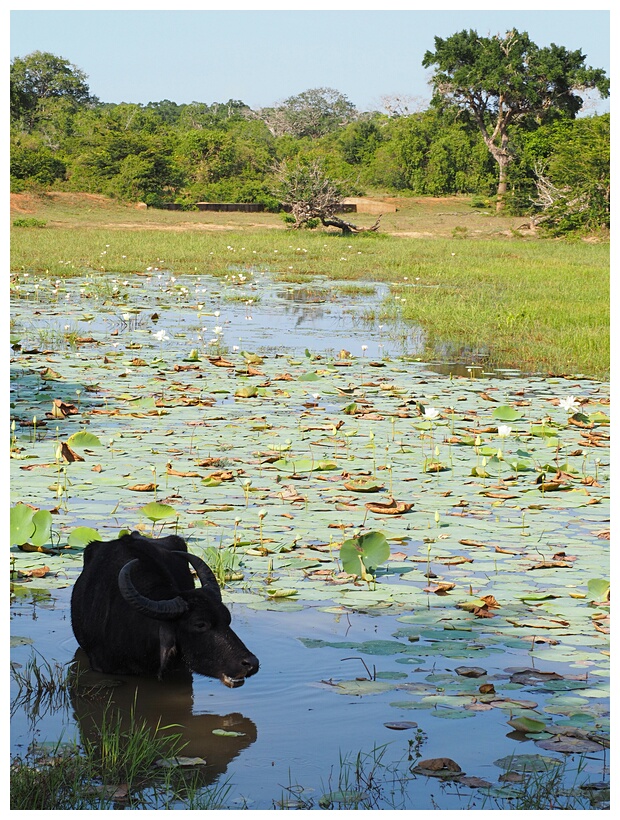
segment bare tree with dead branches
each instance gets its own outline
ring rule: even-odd
[[[279,197],[282,204],[289,207],[294,218],[294,228],[301,228],[318,219],[324,226],[339,228],[343,234],[348,234],[379,230],[380,215],[374,225],[369,228],[362,228],[340,218],[337,214],[343,210],[342,186],[328,177],[323,164],[320,160],[312,160],[308,162],[282,162],[275,171],[276,183],[274,194]]]

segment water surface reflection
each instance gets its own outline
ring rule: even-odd
[[[159,727],[161,736],[180,734],[182,746],[180,752],[183,756],[201,758],[206,761],[203,785],[210,784],[226,771],[232,760],[257,740],[257,728],[253,721],[236,711],[225,715],[199,712],[195,709],[192,674],[183,671],[167,676],[163,679],[110,675],[92,671],[82,650],[78,648],[72,664],[77,684],[71,688],[71,703],[81,742],[87,739],[95,744],[101,736],[104,723],[115,725],[115,716],[119,716],[122,728],[128,732],[133,725],[145,725],[154,732]],[[219,730],[236,734],[230,735],[213,734]]]

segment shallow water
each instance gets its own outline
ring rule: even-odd
[[[385,727],[385,722],[415,721],[426,737],[422,747],[422,758],[452,757],[467,774],[495,783],[503,770],[493,763],[504,756],[540,753],[533,740],[517,739],[503,717],[498,725],[497,709],[462,720],[441,720],[441,705],[435,710],[410,710],[389,704],[420,697],[403,690],[364,696],[342,694],[324,682],[363,677],[370,672],[408,672],[401,684],[419,683],[435,693],[435,685],[427,683],[428,676],[454,670],[455,666],[475,664],[500,673],[507,667],[532,667],[527,651],[512,649],[491,658],[444,659],[440,657],[410,667],[399,664],[393,657],[362,656],[354,650],[305,648],[297,638],[308,637],[330,641],[389,639],[400,625],[392,615],[372,616],[352,612],[338,616],[308,608],[298,613],[256,612],[232,604],[234,628],[261,661],[260,672],[239,689],[229,690],[214,680],[193,675],[193,690],[173,682],[139,681],[138,717],[146,717],[152,725],[177,723],[183,725],[184,755],[201,757],[207,761],[205,785],[224,773],[235,785],[235,795],[253,809],[270,809],[293,786],[303,786],[303,797],[313,799],[338,787],[339,759],[388,744],[384,763],[406,760],[415,730],[397,731]],[[25,603],[12,608],[12,631],[32,639],[34,646],[48,662],[71,663],[77,647],[67,615],[69,589],[53,594],[53,605],[42,608]],[[433,778],[418,777],[408,788],[408,807],[452,809],[481,806],[481,797],[467,787],[441,784]],[[41,717],[34,725],[38,742],[77,739],[88,724],[88,714],[98,707],[87,700]],[[33,736],[33,727],[26,718],[27,710],[20,710],[12,719],[12,752],[23,752]],[[606,754],[588,754],[583,773],[591,781],[605,778]],[[113,692],[113,703],[128,713],[133,701],[135,679],[124,679],[124,685]],[[213,727],[244,732],[243,738],[224,738],[211,735]],[[30,655],[29,645],[12,650],[12,662],[25,663]],[[536,669],[557,671],[558,665],[537,661]],[[517,697],[534,697],[526,688]],[[91,675],[90,681],[111,676]]]
[[[472,711],[480,685],[454,671],[461,666],[481,666],[501,696],[535,701],[539,715],[559,721],[583,707],[593,725],[605,732],[608,722],[604,634],[591,638],[595,661],[580,651],[581,626],[561,630],[564,652],[526,641],[527,629],[514,627],[514,639],[488,621],[457,621],[473,631],[454,634],[454,609],[448,610],[445,597],[426,594],[409,607],[394,603],[385,609],[371,609],[359,603],[328,607],[325,600],[299,595],[300,609],[252,609],[234,585],[223,592],[233,614],[233,627],[261,662],[260,672],[237,690],[195,675],[192,682],[141,682],[138,703],[148,720],[183,724],[186,754],[206,759],[205,783],[224,776],[234,784],[230,808],[272,809],[276,801],[298,797],[316,803],[322,794],[338,790],[342,758],[388,744],[382,763],[398,763],[407,774],[417,737],[421,758],[451,757],[468,776],[481,777],[496,786],[504,769],[495,762],[513,754],[563,758],[535,745],[535,739],[514,732],[507,722],[513,712],[495,707]],[[555,387],[544,380],[531,382],[513,371],[483,371],[466,358],[457,364],[410,361],[423,349],[421,330],[404,326],[397,316],[384,326],[364,319],[388,293],[379,285],[374,295],[344,296],[322,280],[310,287],[274,287],[268,275],[256,271],[252,285],[235,286],[201,277],[172,277],[166,273],[127,279],[127,307],[111,299],[95,305],[82,291],[84,280],[68,280],[58,300],[16,301],[12,312],[21,349],[37,348],[32,360],[44,364],[46,347],[54,348],[68,327],[81,334],[124,340],[126,334],[148,347],[154,331],[165,330],[173,338],[161,341],[160,351],[198,349],[203,356],[214,333],[232,353],[235,347],[274,356],[326,356],[344,349],[362,361],[362,377],[370,378],[370,363],[401,357],[405,384],[440,392],[448,376],[466,376],[454,383],[469,396],[507,379],[542,403],[552,398]],[[12,635],[26,640],[11,650],[11,661],[25,666],[34,650],[49,663],[71,664],[77,648],[68,617],[70,586],[80,568],[79,555],[70,565],[66,589],[49,589],[34,601],[27,592],[11,603]],[[540,532],[540,549],[565,549],[591,561],[592,573],[602,572],[605,542],[592,542],[592,529],[605,523],[604,506],[544,512],[532,507],[526,525],[520,510],[498,508],[495,514],[505,533]],[[78,737],[98,705],[87,702],[40,704],[38,715],[31,700],[15,710],[11,726],[11,752],[23,754],[34,737],[39,742]],[[407,784],[406,799],[397,794],[379,808],[458,809],[483,805],[478,790],[418,775]],[[78,480],[71,507],[74,524],[90,524],[106,515],[100,493],[77,464],[71,467]],[[540,683],[511,684],[511,670],[519,666],[576,677],[574,698],[566,704]],[[479,583],[483,589],[490,576],[509,602],[514,594],[494,559],[478,554],[472,570],[451,569],[451,577],[463,585]],[[426,556],[425,529],[405,524],[406,538],[397,545],[411,561]],[[596,781],[607,777],[607,752],[601,748],[587,753],[581,777]],[[399,634],[399,647],[391,654],[377,654],[368,641],[394,641],[394,633],[408,627],[407,616],[416,616],[417,642]],[[12,393],[23,417],[37,412],[46,395],[28,394],[18,380]],[[158,420],[108,419],[114,437],[133,436],[135,426],[153,427]],[[128,710],[136,683],[127,680],[111,693],[120,707]],[[387,578],[395,587],[427,584],[422,563],[415,563],[416,581]],[[354,685],[376,676],[387,688],[356,695]],[[25,500],[30,482],[17,472],[14,490],[15,500]],[[480,520],[468,537],[488,538],[494,523]],[[415,728],[397,732],[385,723],[414,720],[424,736],[416,736]],[[417,489],[420,508],[438,478],[430,476]],[[197,417],[193,408],[175,409],[181,427]],[[565,575],[549,570],[552,591],[565,587]],[[244,732],[238,739],[213,736],[213,727]],[[329,413],[341,409],[337,399],[328,395],[320,400]],[[457,708],[442,697],[468,692]],[[583,573],[577,578],[571,571],[566,581],[583,588]],[[419,709],[422,697],[437,696],[436,704]],[[230,406],[235,399],[217,394],[217,406]],[[538,577],[527,588],[536,594],[545,587]],[[433,546],[434,562],[443,555],[440,539]],[[83,353],[66,351],[78,368]],[[335,642],[355,644],[346,648],[326,645]],[[448,506],[441,516],[458,514]],[[303,519],[301,508],[294,508],[295,518]],[[243,513],[243,495],[235,501]]]

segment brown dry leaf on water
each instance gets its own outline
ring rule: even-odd
[[[495,546],[495,552],[497,553],[513,555],[522,555],[519,552],[502,548],[498,546]]]
[[[201,478],[201,474],[197,472],[193,471],[178,471],[173,468],[169,462],[166,466],[166,474],[174,476],[184,477],[188,477]]]
[[[376,514],[399,515],[409,512],[412,508],[413,504],[403,502],[399,502],[392,498],[389,502],[368,502],[364,505],[368,510]]]
[[[52,549],[47,548],[42,546],[37,546],[26,543],[23,544],[18,545],[18,549],[23,552],[27,552],[30,553],[34,552],[52,555],[58,554]]]
[[[434,593],[440,595],[445,594],[456,587],[455,583],[449,582],[438,582],[438,583],[430,585],[423,589],[424,592]]]
[[[229,481],[234,480],[235,476],[233,472],[229,470],[221,470],[208,474],[207,478],[213,479],[221,481]]]
[[[60,443],[61,449],[61,455],[64,460],[69,463],[80,461],[84,461],[85,459],[73,450],[68,444],[68,443],[64,441]]]
[[[18,569],[18,577],[32,577],[41,578],[45,576],[50,570],[49,566],[44,566],[29,570]]]
[[[477,617],[489,618],[494,617],[494,613],[489,610],[501,607],[492,594],[478,598],[474,601],[458,603],[457,608],[465,609],[473,614]]]
[[[232,368],[236,365],[220,356],[217,357],[210,357],[208,360],[212,365],[220,367],[228,367]]]
[[[463,556],[455,556],[453,557],[445,558],[441,558],[435,559],[440,563],[445,566],[456,566],[465,563],[473,563],[474,559]]]
[[[467,786],[471,788],[490,788],[492,784],[482,778],[474,776],[462,776],[458,778],[457,782],[462,785]]]
[[[491,549],[491,546],[478,541],[473,540],[469,539],[460,539],[458,543],[468,546],[473,546],[483,548]]]
[[[305,497],[299,494],[296,488],[292,485],[285,485],[282,489],[277,495],[283,500],[291,503],[298,502],[305,502]]]
[[[572,568],[573,564],[572,562],[564,560],[546,560],[538,563],[532,566],[527,568],[528,570],[545,569],[559,568],[563,567]]]
[[[222,459],[218,457],[208,457],[197,462],[198,467],[212,467],[216,466],[221,465]]]
[[[187,365],[175,364],[173,368],[174,372],[183,372],[193,370],[199,370],[199,365],[193,365],[189,364]]]
[[[591,429],[595,426],[593,422],[585,422],[579,419],[577,419],[572,416],[568,418],[568,424],[578,427],[578,428]]]
[[[63,419],[69,416],[78,414],[78,408],[73,404],[64,402],[59,399],[54,399],[52,403],[52,408],[51,413],[46,413],[46,416],[54,418]]]
[[[462,770],[460,766],[450,758],[444,757],[440,758],[435,758],[420,760],[416,766],[411,770],[416,773],[427,774],[433,776],[440,776],[460,774]]]
[[[158,486],[154,483],[142,483],[144,484],[139,484],[128,486],[126,489],[137,492],[154,492]]]

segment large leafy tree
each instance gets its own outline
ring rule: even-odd
[[[67,60],[47,52],[36,51],[23,58],[16,57],[11,63],[10,76],[10,95],[11,115],[14,120],[22,120],[26,128],[32,128],[36,121],[46,116],[46,106],[51,102],[62,100],[76,109],[82,105],[97,103],[97,99],[90,94],[86,74]]]
[[[355,106],[340,92],[332,88],[321,87],[307,90],[297,95],[288,98],[277,107],[260,110],[259,114],[275,136],[290,134],[299,138],[306,137],[317,138],[336,130],[354,120],[358,114]]]
[[[435,37],[435,50],[426,52],[423,59],[423,67],[434,67],[432,81],[435,105],[452,104],[469,114],[480,131],[488,149],[499,166],[499,179],[497,193],[497,208],[503,207],[507,190],[507,169],[512,159],[511,128],[532,120],[541,123],[561,114],[573,119],[583,106],[583,100],[576,92],[588,89],[597,89],[603,98],[609,95],[609,81],[602,69],[594,69],[585,65],[585,57],[580,50],[570,51],[554,44],[541,48],[531,41],[528,34],[513,29],[502,36],[482,37],[474,30],[464,30],[446,38]]]

